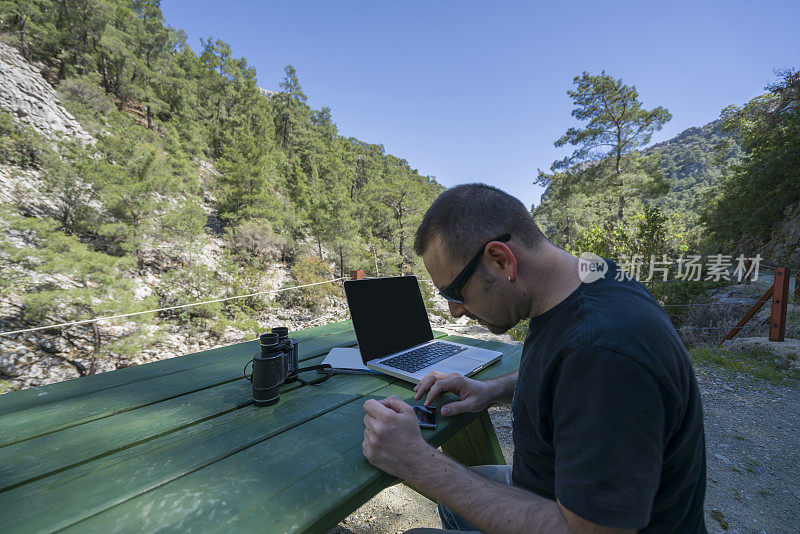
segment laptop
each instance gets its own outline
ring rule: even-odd
[[[417,384],[424,376],[433,371],[471,376],[496,361],[503,355],[499,352],[448,341],[434,339],[416,277],[412,276],[393,277],[345,281],[344,288],[362,360],[368,368]]]

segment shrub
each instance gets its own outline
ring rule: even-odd
[[[622,254],[630,255],[637,254],[648,256],[653,255],[659,256],[674,250],[684,251],[684,237],[678,233],[676,221],[677,215],[670,217],[665,215],[656,207],[644,205],[640,209],[629,215],[624,221],[612,220],[584,227],[578,229],[573,243],[567,245],[567,250],[576,255],[586,252],[591,252],[605,258],[613,257]]]
[[[335,297],[341,297],[341,288],[335,282],[286,291],[279,294],[281,301],[287,304],[302,306],[314,312],[319,312],[325,308],[328,300]],[[323,261],[313,256],[303,255],[298,258],[292,268],[292,274],[297,285],[309,284],[329,280],[334,277],[329,265]]]
[[[18,124],[8,112],[0,111],[0,162],[16,165],[24,169],[39,167],[45,154],[49,151],[47,143],[30,126]]]
[[[528,329],[529,321],[525,319],[521,321],[510,330],[507,332],[513,340],[518,341],[524,341],[528,333]]]
[[[283,256],[284,250],[287,244],[287,239],[275,233],[270,222],[264,219],[252,219],[243,222],[235,227],[226,229],[227,238],[234,252],[238,254],[251,255],[258,258],[270,258],[275,259]]]
[[[66,79],[59,85],[59,89],[64,99],[70,101],[79,103],[97,116],[106,116],[116,108],[111,99],[103,90],[100,86],[96,75],[94,76],[86,76]]]
[[[252,337],[256,336],[260,329],[259,320],[264,318],[275,305],[269,294],[229,300],[225,302],[224,308],[226,316],[230,319],[230,324],[239,329],[252,333]],[[261,268],[255,267],[239,266],[226,254],[217,268],[223,272],[228,294],[232,295],[241,295],[253,293],[263,289],[263,273]]]
[[[163,275],[155,291],[160,295],[159,307],[166,307],[183,305],[216,298],[223,296],[224,290],[223,285],[215,272],[201,265],[193,265],[169,271]],[[185,322],[190,322],[198,318],[202,322],[219,319],[222,311],[222,304],[218,302],[205,304],[161,312],[163,317],[174,317]]]

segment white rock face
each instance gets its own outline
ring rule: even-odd
[[[20,122],[30,125],[41,134],[49,139],[56,140],[61,137],[93,143],[94,138],[83,129],[74,117],[64,109],[53,87],[43,78],[40,70],[26,61],[16,49],[0,41],[0,108],[14,115]]]
[[[22,208],[27,214],[38,217],[53,216],[60,210],[50,195],[46,194],[46,189],[40,175],[40,172],[32,169],[25,170],[0,164],[0,204],[15,205]]]

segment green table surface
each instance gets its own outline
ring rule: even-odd
[[[326,532],[368,499],[397,480],[370,465],[362,455],[364,400],[396,395],[414,405],[412,384],[386,376],[335,375],[322,385],[284,384],[278,405],[259,408],[252,404],[250,383],[241,376],[243,367],[257,349],[257,340],[0,396],[0,525],[3,532],[218,531],[242,529],[266,532]],[[437,429],[422,432],[427,440],[468,465],[503,460],[486,412],[440,419]],[[302,365],[318,364],[332,347],[356,345],[350,321],[291,333],[298,341]],[[474,377],[488,380],[518,369],[521,346],[450,336],[445,339],[502,351],[505,357]],[[455,398],[448,393],[434,404],[439,406]]]

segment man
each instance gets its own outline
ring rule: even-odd
[[[705,452],[701,402],[691,362],[666,314],[641,284],[618,274],[612,261],[605,277],[582,284],[578,259],[550,243],[541,233],[520,201],[495,188],[477,183],[447,189],[429,208],[416,234],[415,247],[439,292],[449,300],[452,315],[472,317],[495,333],[503,333],[525,318],[531,318],[518,373],[485,383],[456,375],[429,374],[415,388],[417,401],[427,393],[425,404],[449,390],[461,399],[442,407],[442,416],[481,411],[494,402],[512,402],[514,450],[513,470],[505,466],[463,467],[422,440],[412,408],[397,397],[367,401],[363,450],[368,462],[438,499],[444,528],[488,532],[585,532],[589,533],[646,532],[704,532],[703,503],[705,488]]]

